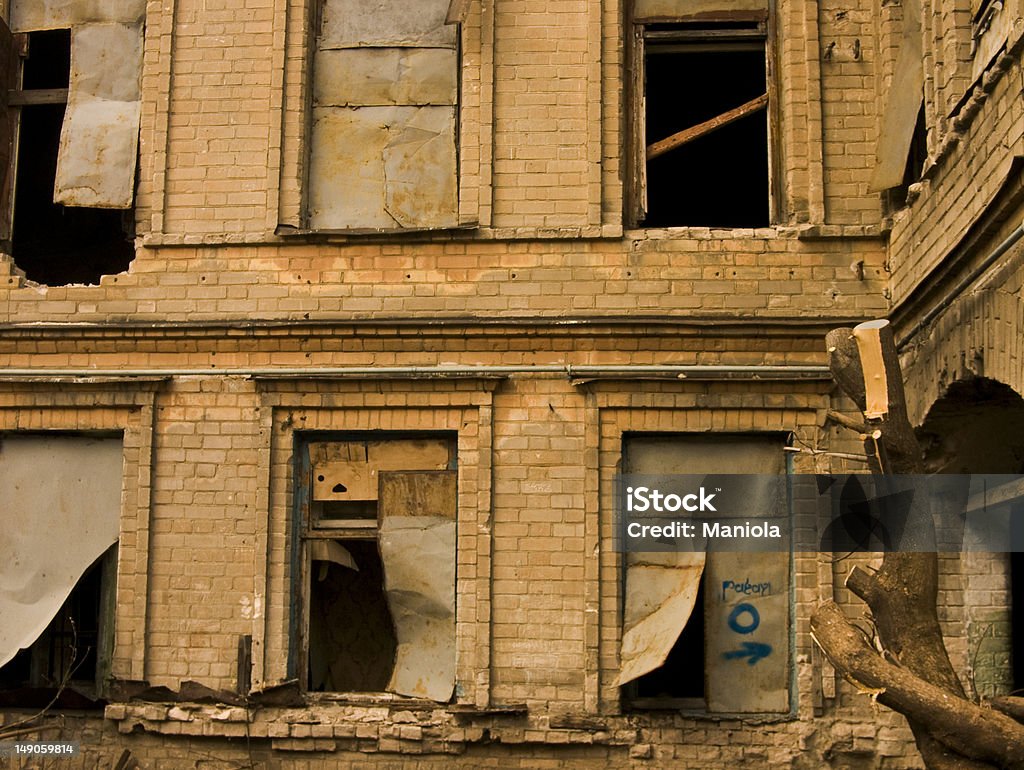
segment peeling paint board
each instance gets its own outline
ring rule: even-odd
[[[455,471],[429,471],[395,472],[384,471],[380,475],[380,494],[379,511],[382,519],[388,516],[400,516],[404,517],[431,516],[455,520],[457,515],[456,507],[457,495],[457,475]]]
[[[332,106],[441,105],[455,105],[457,100],[458,57],[455,49],[423,48],[367,48],[359,49],[321,50],[316,53],[313,102],[315,107]]]
[[[755,11],[767,14],[768,6],[767,0],[717,0],[634,0],[633,21],[643,21],[679,18],[679,19],[697,16],[711,18],[716,12],[733,13],[740,11]]]
[[[366,462],[367,458],[366,446],[365,442],[358,441],[343,441],[339,442],[311,442],[308,446],[311,465],[333,461]]]
[[[403,439],[371,442],[367,443],[368,462],[378,470],[403,470],[407,471],[422,470],[442,470],[448,468],[451,458],[452,442],[446,439]]]
[[[715,553],[709,560],[706,572],[705,615],[706,698],[709,711],[729,713],[781,713],[789,711],[790,665],[790,614],[789,553]]]
[[[14,0],[10,7],[11,29],[16,32],[23,32],[69,28],[82,24],[115,22],[140,23],[146,18],[146,0]]]
[[[128,24],[82,24],[73,28],[71,38],[71,71],[67,109],[62,126],[54,191],[54,202],[72,206],[126,209],[132,205],[141,111],[139,82],[142,58],[142,26]]]
[[[457,225],[455,142],[455,111],[453,107],[430,106],[418,107],[397,106],[392,107],[334,108],[314,108],[310,176],[310,228],[317,229],[451,227]]]
[[[454,48],[457,40],[457,27],[445,24],[449,0],[418,0],[412,3],[401,0],[327,0],[324,5],[320,38],[318,44],[319,49],[373,46],[429,46]]]

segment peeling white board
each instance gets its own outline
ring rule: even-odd
[[[389,472],[381,474],[379,545],[385,573],[385,589],[397,639],[396,661],[388,690],[403,695],[447,702],[454,692],[456,657],[455,650],[456,476],[454,471],[432,472]]]
[[[47,627],[87,568],[118,540],[123,479],[123,451],[121,439],[97,439],[74,436],[32,436],[0,437],[0,589],[0,666],[9,661],[21,649],[30,646]]]
[[[81,24],[119,22],[134,24],[144,21],[146,10],[146,0],[14,0],[11,5],[10,14],[10,25],[13,32],[24,32],[68,28]]]
[[[309,226],[314,229],[376,229],[453,227],[457,224],[455,108],[446,106],[347,107],[314,108],[309,186]]]
[[[438,105],[455,105],[457,98],[457,83],[458,61],[455,49],[421,48],[367,48],[361,49],[322,50],[316,53],[313,103],[315,107],[336,106]]]
[[[321,36],[318,42],[319,49],[371,46],[410,46],[455,47],[457,27],[445,25],[449,0],[417,0],[413,3],[402,0],[326,0],[323,9]]]
[[[662,666],[693,612],[705,562],[705,553],[651,553],[647,554],[628,554],[626,578],[623,635],[620,652],[620,671],[614,685],[620,686]]]
[[[54,201],[70,206],[128,209],[132,204],[141,111],[140,83],[143,41],[141,24],[83,24],[73,28],[71,38],[71,71],[67,109],[62,126],[54,191]]]

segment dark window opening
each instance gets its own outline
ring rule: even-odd
[[[339,542],[349,553],[359,570],[326,561],[313,563],[310,585],[309,674],[309,691],[380,692],[386,688],[394,665],[396,646],[395,630],[383,588],[384,582],[383,567],[375,540],[352,540]]]
[[[925,468],[930,473],[973,474],[1024,474],[1024,399],[1009,386],[988,378],[974,377],[953,383],[942,397],[933,404],[917,434],[924,450]],[[1011,671],[1006,679],[1014,690],[1024,690],[1024,504],[1020,504],[1012,513],[1007,570],[1011,595],[1009,620]]]
[[[693,611],[662,666],[638,678],[633,685],[633,690],[626,695],[635,707],[645,707],[644,699],[656,699],[663,703],[667,699],[693,699],[694,705],[702,707],[705,696],[705,623],[704,602],[706,575],[701,581],[696,598]]]
[[[98,284],[101,276],[125,271],[134,257],[132,211],[64,206],[53,201],[59,144],[66,103],[66,94],[53,93],[53,89],[67,89],[70,69],[70,32],[66,30],[28,33],[28,54],[23,64],[18,136],[11,248],[15,262],[29,280],[48,285]]]
[[[758,227],[770,224],[769,148],[768,121],[764,103],[733,122],[718,127],[656,157],[646,159],[646,215],[641,224],[648,227],[683,226]],[[765,40],[759,28],[743,29],[707,25],[667,27],[661,25],[646,29],[644,63],[645,143],[649,151],[651,145],[746,105],[767,94],[767,70]]]
[[[0,671],[0,706],[42,708],[51,703],[58,708],[101,708],[105,703],[101,698],[102,685],[109,664],[110,630],[108,625],[113,613],[113,585],[116,562],[116,547],[102,556],[85,572],[47,628],[31,646],[18,652]]]

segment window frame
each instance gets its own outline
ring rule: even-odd
[[[314,515],[311,445],[322,443],[394,442],[414,440],[442,440],[446,442],[448,453],[447,471],[458,472],[458,434],[450,431],[343,431],[295,431],[293,438],[294,448],[292,470],[293,495],[290,562],[292,566],[291,595],[289,618],[289,642],[287,648],[287,677],[298,680],[299,689],[307,698],[344,701],[365,701],[422,700],[437,705],[434,701],[399,694],[386,689],[361,691],[313,690],[309,687],[311,588],[313,561],[309,545],[314,541],[349,540],[371,541],[379,544],[380,528],[379,510],[374,518],[328,519],[345,524],[317,527]],[[458,593],[456,589],[454,610],[457,623]],[[457,566],[457,545],[453,558]]]
[[[633,1],[627,4],[625,79],[627,112],[625,120],[626,162],[627,178],[624,210],[627,228],[646,229],[647,203],[646,84],[645,62],[649,27],[660,24],[691,25],[696,29],[703,24],[746,22],[763,25],[763,33],[757,38],[763,41],[765,61],[768,180],[768,227],[779,223],[782,210],[780,172],[782,167],[779,119],[779,101],[777,78],[777,55],[774,2],[769,1],[765,10],[730,10],[700,11],[691,15],[634,18]],[[703,224],[669,226],[684,228],[701,227]]]

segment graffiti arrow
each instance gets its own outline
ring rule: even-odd
[[[742,643],[742,649],[725,652],[722,656],[727,660],[749,658],[748,665],[754,665],[760,660],[771,654],[773,650],[772,646],[768,644],[747,641]]]

